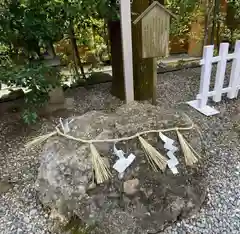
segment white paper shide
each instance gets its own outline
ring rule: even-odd
[[[130,166],[135,159],[137,157],[133,154],[131,154],[127,157],[124,156],[124,152],[122,150],[118,150],[114,144],[114,153],[118,158],[118,160],[116,162],[113,166],[114,169],[119,173],[119,177],[122,178],[126,169]]]
[[[172,144],[174,144],[174,140],[171,139],[160,132],[159,135],[159,136],[164,143],[164,148],[168,150],[167,155],[169,158],[169,160],[167,162],[169,168],[172,172],[174,174],[178,174],[178,170],[176,166],[180,163],[179,162],[177,158],[176,158],[174,154],[178,149],[177,147]]]

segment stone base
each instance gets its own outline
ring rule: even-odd
[[[52,103],[48,102],[40,112],[42,115],[49,114],[50,114],[56,111],[63,110],[73,110],[74,108],[74,99],[72,98],[66,98],[63,103]]]
[[[58,87],[54,89],[49,92],[49,98],[50,96],[49,103],[52,104],[63,104],[65,101],[63,88],[62,87]]]
[[[213,108],[209,106],[207,106],[207,105],[202,108],[199,108],[198,105],[198,100],[194,100],[194,101],[187,102],[187,104],[191,106],[195,109],[202,113],[203,114],[207,116],[210,116],[215,115],[220,113],[220,112]]]

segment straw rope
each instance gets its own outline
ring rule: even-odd
[[[55,128],[56,130],[51,133],[50,133],[37,137],[25,145],[26,148],[30,148],[35,145],[41,144],[44,141],[53,136],[58,135],[62,136],[68,139],[84,143],[90,143],[88,144],[95,143],[105,143],[103,142],[110,143],[116,143],[118,142],[131,140],[137,138],[139,138],[139,136],[144,135],[150,133],[169,132],[172,131],[183,131],[190,130],[194,128],[201,134],[197,125],[195,125],[191,118],[185,113],[181,114],[186,117],[186,118],[190,124],[188,127],[175,127],[163,129],[153,130],[151,130],[139,132],[131,136],[127,137],[118,138],[112,139],[103,139],[95,140],[97,139],[90,140],[86,140],[81,138],[77,138],[67,134],[67,133],[62,132],[59,128],[62,124],[58,124]],[[69,120],[69,124],[73,122],[75,120],[73,119]]]
[[[26,148],[30,148],[34,146],[38,145],[42,143],[51,137],[58,135],[66,138],[67,139],[77,141],[83,143],[88,144],[90,148],[91,156],[93,165],[93,169],[95,173],[96,183],[102,183],[107,180],[111,177],[111,173],[108,167],[109,167],[104,161],[100,154],[98,152],[96,148],[93,144],[96,143],[101,143],[105,142],[114,143],[131,140],[136,138],[139,140],[146,155],[149,163],[154,171],[158,171],[158,169],[164,171],[167,165],[167,159],[162,155],[151,145],[144,139],[140,136],[153,133],[176,131],[185,157],[186,165],[192,165],[197,162],[200,157],[197,153],[184,138],[179,131],[190,130],[194,128],[197,128],[192,121],[188,118],[191,124],[185,127],[177,127],[162,129],[155,130],[151,130],[139,132],[131,136],[111,139],[102,139],[96,140],[98,139],[86,140],[81,138],[77,138],[68,134],[64,132],[64,128],[60,131],[60,124],[55,127],[56,130],[50,133],[37,137],[25,145]]]
[[[126,137],[111,139],[87,140],[81,138],[77,138],[67,134],[62,133],[57,127],[56,129],[56,134],[58,134],[69,139],[77,141],[84,143],[96,143],[109,142],[109,143],[113,142],[118,142],[131,140],[139,137],[139,136],[151,133],[166,132],[173,131],[190,130],[194,128],[194,127],[193,123],[192,125],[188,127],[184,127],[178,128],[179,127],[165,129],[153,130],[144,131],[140,132],[128,137]]]
[[[84,143],[90,143],[88,144],[95,143],[104,143],[102,142],[114,143],[118,142],[131,140],[139,137],[139,136],[151,133],[166,132],[175,131],[190,130],[194,128],[194,124],[192,122],[191,126],[187,127],[181,127],[169,128],[165,129],[151,130],[139,132],[131,136],[127,137],[118,138],[112,139],[108,139],[90,140],[86,140],[81,138],[77,138],[62,132],[58,127],[56,127],[56,131],[54,131],[51,133],[45,134],[47,135],[40,136],[29,142],[25,145],[27,149],[28,148],[31,148],[30,147],[42,142],[53,136],[58,135],[62,136],[68,139]]]

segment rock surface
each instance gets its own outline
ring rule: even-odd
[[[21,89],[15,89],[17,90],[12,90],[10,91],[9,89],[9,93],[2,96],[0,100],[0,102],[6,102],[13,101],[17,99],[22,98],[24,95],[24,91]]]
[[[123,185],[124,191],[124,193],[128,195],[132,195],[136,193],[137,192],[137,188],[139,185],[139,180],[137,179],[133,179],[131,180],[125,181]]]
[[[201,162],[193,168],[186,168],[182,154],[177,155],[181,163],[178,168],[180,172],[177,176],[172,175],[171,171],[167,169],[164,173],[152,171],[137,139],[125,142],[117,143],[117,147],[128,153],[134,153],[137,157],[133,164],[126,171],[123,179],[119,180],[116,172],[112,168],[113,179],[103,184],[92,186],[94,177],[88,145],[57,136],[48,140],[42,153],[38,177],[36,185],[41,202],[52,209],[69,218],[75,213],[84,223],[94,227],[91,233],[104,233],[113,234],[152,233],[162,230],[168,223],[193,214],[198,211],[205,197],[206,186],[202,178]],[[74,117],[69,134],[75,137],[86,139],[97,139],[116,138],[133,135],[140,131],[145,131],[151,129],[162,129],[189,125],[189,119],[176,113],[169,113],[162,115],[160,108],[134,102],[130,105],[124,105],[117,109],[115,113],[109,114],[98,111],[92,111],[78,117]],[[111,167],[117,159],[111,152],[113,143],[99,143],[95,145],[101,155],[108,156]],[[193,147],[197,149],[201,149],[201,141],[196,131],[192,130],[183,135],[191,142]],[[164,151],[162,144],[154,134],[142,136],[163,153]],[[167,135],[177,140],[175,132],[168,132]]]

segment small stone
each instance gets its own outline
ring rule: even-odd
[[[20,228],[17,229],[17,234],[22,234],[23,232],[24,231]]]
[[[64,101],[64,93],[62,88],[60,87],[56,87],[58,88],[52,89],[49,93],[49,103],[54,104],[64,103],[65,99]]]
[[[88,190],[90,190],[96,188],[96,185],[93,181],[90,185],[89,183]]]
[[[0,194],[6,193],[8,190],[12,188],[12,185],[9,183],[5,181],[0,181]]]
[[[144,193],[147,198],[151,196],[153,194],[153,190],[150,188],[140,188],[141,191],[144,192]]]
[[[37,210],[36,209],[32,209],[30,212],[30,216],[32,216],[36,214],[37,212]]]
[[[29,223],[30,221],[30,219],[26,216],[24,216],[23,220],[25,223]]]
[[[73,109],[74,109],[74,104],[75,104],[74,102],[74,98],[65,98],[65,104],[66,108],[70,110]]]
[[[124,192],[129,195],[131,195],[137,192],[138,190],[138,188],[137,188],[139,184],[139,180],[137,179],[133,179],[131,180],[125,181],[123,186],[124,188]]]
[[[55,220],[57,220],[61,223],[65,223],[66,221],[66,217],[65,217],[58,212],[57,210],[53,209],[52,211],[51,209],[50,219]],[[47,216],[49,215],[45,214],[45,218],[49,217]]]

